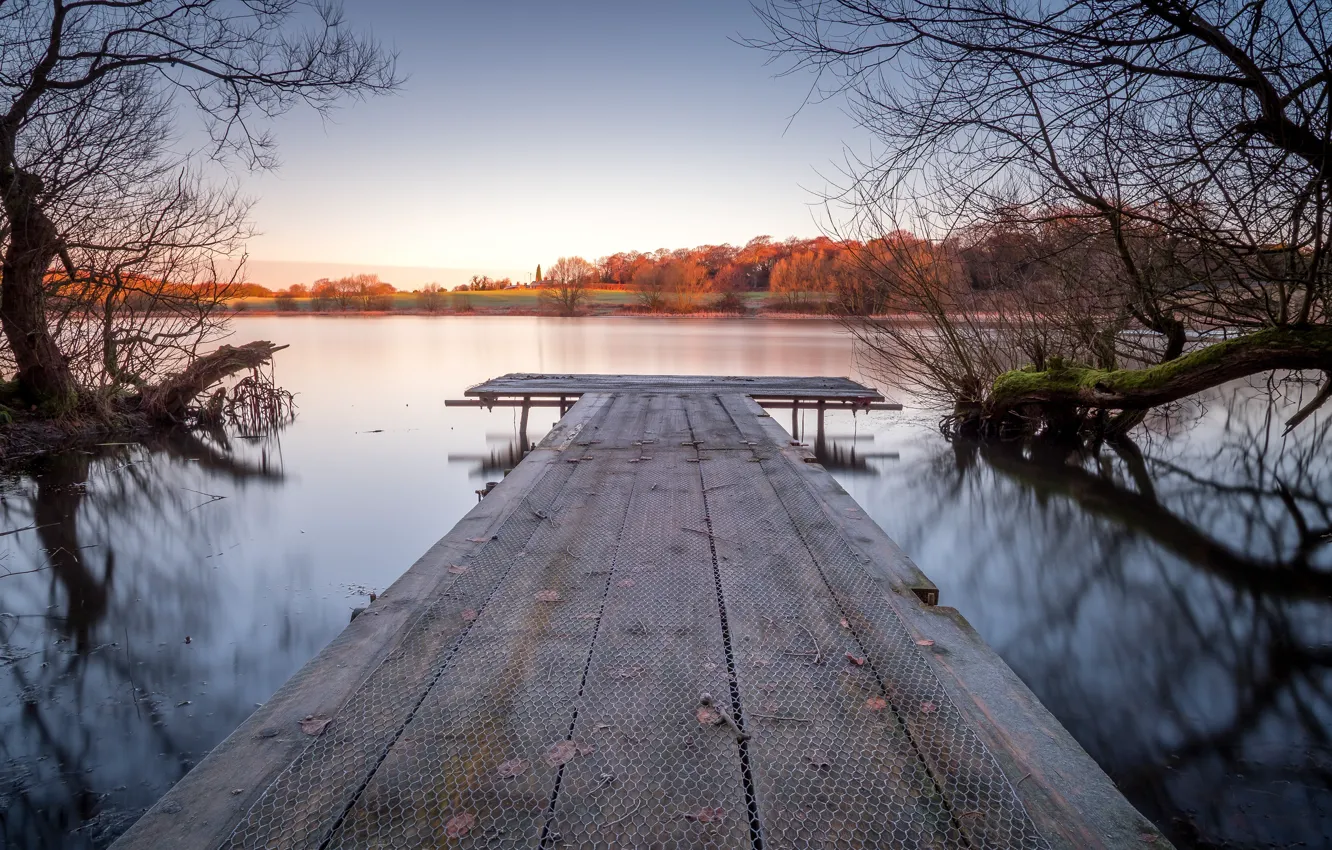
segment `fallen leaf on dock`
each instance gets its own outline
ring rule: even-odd
[[[332,721],[330,717],[322,715],[316,716],[311,715],[301,720],[299,724],[302,732],[311,736],[319,736],[325,731]]]
[[[864,666],[867,660],[863,657],[859,657],[849,652],[844,655],[848,661],[858,667]]]
[[[497,770],[497,774],[502,778],[512,778],[524,774],[528,768],[528,763],[521,759],[511,759],[500,764]]]
[[[468,538],[469,542],[478,543],[483,543],[487,542],[492,538],[484,537],[471,537],[473,538]]]
[[[460,575],[466,573],[470,569],[466,566],[460,565],[452,565],[447,568],[448,572],[455,575]]]
[[[938,706],[933,701],[925,701],[921,703],[921,712],[927,714],[936,712],[938,710]]]
[[[534,594],[535,600],[539,602],[557,602],[561,600],[561,595],[557,590],[540,590]]]
[[[692,811],[684,814],[683,817],[687,820],[704,824],[713,823],[721,823],[725,818],[725,809],[718,807],[704,807],[696,811]]]
[[[705,726],[713,726],[718,725],[724,721],[721,715],[715,708],[709,706],[699,706],[696,711],[696,717],[699,723]]]
[[[570,761],[577,756],[589,754],[594,751],[594,747],[569,740],[565,740],[556,743],[545,753],[545,761],[552,767],[559,767]]]
[[[872,711],[880,711],[886,708],[887,704],[886,700],[880,697],[871,697],[865,701],[865,707]]]
[[[634,586],[634,580],[625,578],[617,582],[617,587],[622,588],[630,588]]]
[[[920,639],[915,641],[918,646],[927,647],[935,645],[933,639]]]
[[[474,622],[480,614],[474,609],[467,609],[462,612],[462,619],[466,622]]]
[[[469,833],[476,823],[476,818],[473,814],[467,813],[461,813],[450,818],[445,825],[445,836],[452,838],[458,838],[463,837]]]
[[[844,629],[850,629],[849,621],[845,618],[841,618],[839,622],[840,627]]]

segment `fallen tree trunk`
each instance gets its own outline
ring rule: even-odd
[[[1083,418],[1091,411],[1143,411],[1166,404],[1239,378],[1276,370],[1320,370],[1332,376],[1332,327],[1318,326],[1298,328],[1268,328],[1241,337],[1202,347],[1169,362],[1138,369],[1102,370],[1058,363],[1043,371],[1028,369],[1007,372],[997,378],[979,415],[993,423],[1019,418],[1031,422],[1042,420],[1049,424]],[[1327,385],[1287,423],[1291,429],[1329,398]]]
[[[255,341],[236,347],[225,345],[192,361],[182,372],[168,376],[157,385],[144,389],[141,398],[141,408],[155,419],[177,422],[184,421],[195,399],[221,381],[239,372],[256,368],[270,362],[275,353],[288,347],[265,341]]]

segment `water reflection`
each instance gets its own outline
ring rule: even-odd
[[[1284,399],[1247,387],[1231,387],[1205,415],[1171,423],[1170,436],[1148,433],[1139,444],[1084,446],[1055,443],[984,445],[959,442],[944,448],[926,462],[911,497],[928,501],[917,516],[917,538],[969,530],[948,581],[988,596],[986,605],[957,603],[1144,813],[1161,824],[1182,847],[1326,846],[1332,835],[1332,480],[1327,419],[1281,438]],[[939,581],[928,556],[921,565]]]
[[[300,395],[301,418],[276,441],[230,441],[216,434],[66,455],[0,482],[0,534],[0,557],[0,847],[102,847],[341,630],[368,590],[383,590],[476,503],[475,489],[501,477],[548,428],[557,411],[534,409],[526,436],[517,411],[444,408],[470,384],[510,371],[856,375],[850,341],[819,322],[475,319],[244,319],[240,336],[293,343],[279,376]],[[907,409],[901,413],[829,413],[822,437],[810,412],[798,432],[845,487],[912,557],[1145,812],[1167,828],[1182,847],[1326,846],[1332,808],[1329,688],[1332,462],[1327,423],[1309,422],[1282,441],[1280,397],[1270,405],[1265,388],[1238,387],[1160,422],[1134,446],[952,446],[939,438],[933,412]]]
[[[270,623],[285,619],[288,632],[273,648],[246,641],[236,627],[249,627],[231,606],[235,579],[210,566],[223,559],[222,545],[239,546],[235,512],[216,508],[222,499],[281,484],[285,478],[273,444],[251,445],[239,453],[220,435],[172,434],[141,445],[110,445],[47,457],[4,484],[0,518],[16,544],[5,549],[0,565],[0,678],[0,788],[0,843],[25,848],[98,846],[105,844],[254,708],[245,686],[235,687],[238,672],[268,693],[266,653],[284,648],[306,657],[315,647],[300,622],[285,616],[294,600],[268,598],[253,609]]]

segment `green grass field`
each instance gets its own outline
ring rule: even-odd
[[[495,314],[514,313],[529,314],[542,312],[538,289],[523,288],[511,290],[441,293],[437,313],[463,313],[471,311],[481,314]],[[622,289],[599,289],[590,291],[586,311],[592,313],[608,313],[634,307],[638,302],[635,291]],[[240,312],[259,313],[279,312],[278,299],[263,297],[245,297],[231,302]],[[401,292],[392,294],[390,312],[425,311],[421,296],[415,293]],[[752,310],[768,306],[769,293],[756,292],[743,294],[747,307]],[[311,298],[296,298],[291,305],[295,312],[315,312]],[[323,312],[335,314],[343,311],[333,308]]]

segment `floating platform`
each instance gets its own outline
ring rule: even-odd
[[[1064,848],[1169,846],[955,610],[938,606],[938,590],[845,492],[758,404],[755,398],[866,405],[882,400],[877,392],[845,379],[648,377],[514,375],[469,390],[475,399],[578,397],[547,437],[445,537],[119,839],[118,848],[813,848]]]

